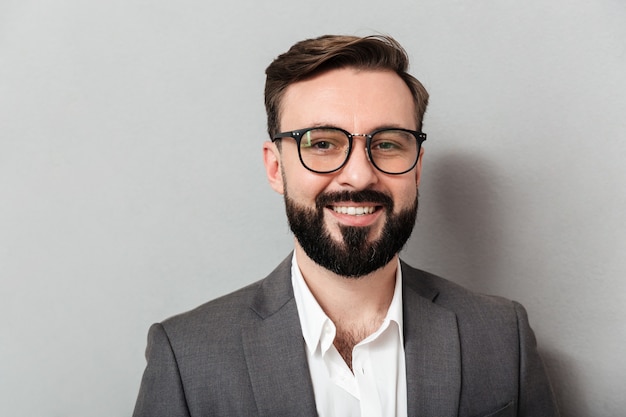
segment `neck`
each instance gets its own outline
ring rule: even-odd
[[[295,248],[299,266],[305,281],[311,292],[323,310],[339,329],[344,328],[362,328],[367,337],[369,328],[376,330],[386,315],[388,309],[393,297],[398,261],[397,255],[385,266],[365,276],[355,278],[340,276],[320,266],[310,259],[296,241]]]

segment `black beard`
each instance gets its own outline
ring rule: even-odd
[[[302,207],[289,198],[285,191],[286,212],[290,227],[300,245],[308,256],[319,265],[341,276],[355,278],[364,276],[388,264],[407,242],[412,232],[416,220],[418,204],[418,196],[412,206],[396,214],[393,213],[393,200],[386,194],[371,190],[365,190],[357,192],[322,193],[316,197],[316,209]],[[343,242],[338,242],[333,239],[324,224],[324,208],[334,203],[347,201],[356,202],[371,202],[386,209],[387,218],[380,237],[374,241],[367,241],[371,227],[340,226]]]

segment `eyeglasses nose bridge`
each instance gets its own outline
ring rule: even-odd
[[[366,156],[368,161],[373,165],[371,158],[370,150],[369,148],[372,135],[363,133],[364,134],[358,133],[352,133],[348,134],[349,142],[349,146],[346,150],[346,160],[343,164],[347,163],[351,156],[351,154],[354,144],[353,137],[362,137],[365,139],[364,148]]]

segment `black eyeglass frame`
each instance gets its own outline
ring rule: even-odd
[[[366,148],[369,161],[379,171],[389,175],[402,175],[412,170],[418,164],[422,143],[427,139],[427,134],[423,132],[401,128],[386,128],[378,129],[368,134],[353,134],[343,129],[331,126],[319,126],[278,133],[272,138],[272,142],[285,138],[293,138],[296,142],[300,161],[305,168],[312,172],[320,174],[328,174],[338,171],[344,167],[350,158],[353,142],[353,137],[360,136],[366,138]],[[348,149],[344,162],[338,167],[332,170],[324,171],[315,170],[306,165],[302,157],[301,150],[301,140],[306,132],[318,129],[331,129],[344,133],[348,139]],[[416,139],[417,145],[417,157],[411,166],[404,171],[395,173],[386,171],[382,169],[375,163],[371,153],[371,142],[374,135],[386,131],[400,131],[410,133]]]

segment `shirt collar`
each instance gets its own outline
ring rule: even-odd
[[[310,353],[314,353],[319,345],[324,353],[328,349],[335,337],[336,329],[333,323],[325,313],[311,292],[302,275],[297,262],[295,251],[292,258],[291,274],[292,284],[294,291],[294,295],[305,342]],[[400,341],[403,345],[402,280],[402,274],[400,262],[398,259],[394,292],[393,297],[382,326],[386,328],[390,322],[396,322],[399,333]]]

